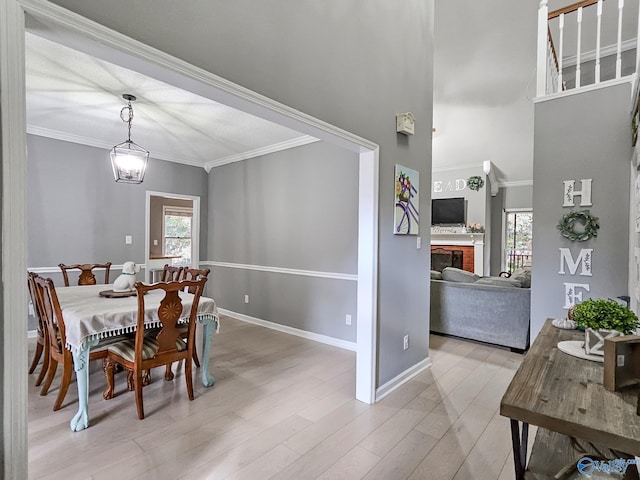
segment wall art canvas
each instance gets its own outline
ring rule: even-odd
[[[394,234],[403,235],[417,235],[419,232],[419,172],[409,168],[399,165],[395,165],[395,193],[394,198],[395,202],[394,213]]]

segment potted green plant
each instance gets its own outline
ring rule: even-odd
[[[578,327],[585,328],[585,350],[587,354],[604,355],[604,339],[633,333],[640,325],[636,314],[626,306],[612,300],[604,299],[588,299],[576,305],[572,310],[572,317]]]

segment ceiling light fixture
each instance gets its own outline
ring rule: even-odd
[[[131,125],[133,117],[133,110],[131,102],[136,100],[136,96],[129,94],[123,94],[122,96],[129,104],[122,108],[120,114],[122,121],[128,124],[128,139],[124,142],[113,147],[110,154],[114,177],[116,182],[131,183],[141,184],[143,181],[149,157],[149,152],[135,143],[131,141]]]

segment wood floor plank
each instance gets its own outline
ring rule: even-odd
[[[138,421],[133,395],[126,390],[123,373],[116,376],[118,396],[106,402],[101,397],[106,382],[99,361],[90,364],[90,428],[78,433],[69,431],[69,421],[77,409],[77,393],[74,379],[62,411],[52,412],[58,378],[48,396],[42,398],[34,384],[38,371],[29,377],[29,478],[35,480],[176,480],[220,479],[337,480],[377,479],[386,480],[467,480],[513,479],[513,469],[508,422],[497,414],[499,402],[523,356],[504,349],[448,337],[430,336],[432,365],[372,406],[355,400],[355,353],[224,317],[221,332],[215,336],[209,364],[217,384],[209,389],[199,383],[199,369],[194,372],[195,400],[187,400],[183,364],[175,364],[176,379],[165,383],[161,369],[154,370],[152,383],[144,389],[146,419]]]

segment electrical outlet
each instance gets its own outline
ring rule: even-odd
[[[153,245],[156,246],[158,246],[158,240],[156,239],[153,240]]]
[[[249,295],[245,294],[244,299],[245,304],[248,304],[249,302]]]
[[[416,247],[417,249],[421,249],[422,245],[422,241],[421,237],[417,237],[416,242],[417,243]]]
[[[403,338],[403,348],[404,350],[408,350],[409,346],[409,335],[405,335]]]
[[[352,316],[349,314],[347,314],[345,320],[346,325],[349,326],[352,324]]]
[[[617,355],[617,366],[619,367],[623,367],[625,363],[625,357],[622,353],[622,355]]]
[[[28,307],[28,314],[31,316],[35,316],[34,307],[32,302],[30,301],[29,300]]]
[[[132,236],[130,235],[126,235],[125,238],[125,244],[132,244]]]

